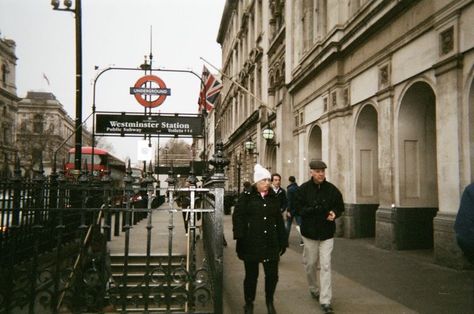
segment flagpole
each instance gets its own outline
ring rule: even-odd
[[[229,80],[243,90],[253,98],[259,102],[261,106],[262,106],[268,109],[274,113],[276,113],[276,110],[272,107],[271,107],[266,103],[259,98],[246,88],[236,81],[218,69],[218,68],[202,57],[199,58],[208,64],[213,68],[218,71],[221,75]]]

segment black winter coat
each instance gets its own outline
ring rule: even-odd
[[[326,240],[334,237],[335,229],[335,221],[328,221],[327,216],[331,210],[336,214],[336,218],[341,216],[344,209],[344,204],[342,195],[336,186],[327,181],[317,184],[311,179],[303,184],[298,188],[295,197],[295,203],[297,214],[301,216],[301,224],[300,228],[302,236],[315,240]]]
[[[472,264],[474,264],[474,183],[470,183],[465,189],[462,195],[459,209],[455,220],[454,229],[456,233],[456,237],[459,245],[465,255]]]
[[[276,193],[276,196],[279,198],[280,202],[280,209],[282,213],[287,209],[288,205],[287,195],[285,190],[284,189],[280,187]],[[273,191],[275,192],[274,189]]]
[[[279,260],[281,248],[286,248],[288,243],[283,220],[280,210],[280,200],[270,187],[268,194],[263,198],[253,185],[251,191],[242,193],[235,207],[232,218],[233,220],[233,234],[238,243],[236,248],[238,256],[241,260],[250,261]]]

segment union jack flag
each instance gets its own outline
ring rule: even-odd
[[[202,79],[205,86],[201,85],[200,96],[198,102],[200,112],[204,107],[208,113],[214,108],[214,104],[223,86],[221,82],[213,75],[209,71],[205,66],[203,66]]]

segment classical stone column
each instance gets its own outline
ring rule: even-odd
[[[394,205],[395,201],[394,188],[394,168],[393,149],[394,145],[393,114],[394,107],[393,100],[393,89],[389,88],[378,94],[378,102],[379,120],[378,124],[379,148],[378,160],[379,168],[379,206],[376,212],[376,223],[375,242],[377,247],[387,249],[391,249],[395,247],[395,231],[394,220],[395,210]]]
[[[466,264],[456,243],[453,227],[459,204],[459,200],[462,189],[460,185],[460,150],[462,146],[459,130],[461,122],[460,117],[461,104],[459,94],[462,90],[462,67],[463,55],[457,54],[434,65],[437,84],[436,115],[436,123],[438,187],[439,211],[433,220],[434,244],[434,257],[435,263],[457,268],[461,268]]]

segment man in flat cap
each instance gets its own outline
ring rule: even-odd
[[[300,228],[302,237],[304,242],[303,261],[309,286],[309,291],[312,297],[318,300],[324,313],[334,313],[331,304],[332,295],[331,276],[331,256],[334,242],[335,224],[335,219],[339,217],[344,210],[344,204],[342,195],[336,186],[326,180],[325,171],[327,167],[323,161],[319,160],[313,160],[309,163],[311,179],[301,185],[298,189],[295,196],[295,201],[297,212],[301,217],[301,224]],[[317,270],[318,259],[320,265],[319,282],[320,284],[318,288]]]

